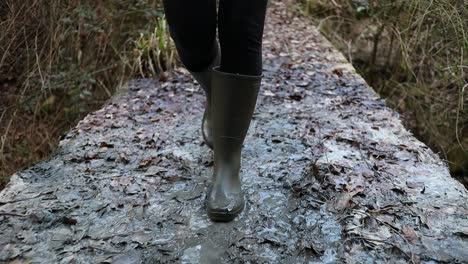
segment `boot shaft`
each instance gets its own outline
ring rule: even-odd
[[[212,79],[212,98],[213,132],[215,140],[228,139],[234,141],[238,141],[242,144],[244,140],[250,124],[251,119],[253,115],[260,86],[262,76],[256,76],[233,74],[219,71],[219,67],[214,67]]]

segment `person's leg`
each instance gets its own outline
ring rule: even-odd
[[[217,221],[229,221],[233,219],[243,210],[245,202],[241,186],[240,171],[242,145],[246,136],[255,107],[262,76],[262,39],[267,0],[220,0],[220,7],[218,15],[218,29],[222,53],[221,66],[213,68],[212,93],[213,133],[214,153],[214,163],[213,182],[207,194],[207,211],[211,219]]]
[[[218,19],[218,26],[219,36],[222,54],[221,66],[220,70],[225,72],[242,74],[247,75],[262,75],[262,41],[267,4],[267,0],[220,0]]]
[[[175,43],[180,58],[182,62],[201,86],[205,92],[206,96],[205,112],[204,112],[201,131],[205,142],[208,147],[213,148],[212,137],[211,104],[211,78],[212,68],[219,65],[220,61],[220,51],[216,37],[217,16],[216,7],[216,0],[203,0],[199,1],[191,0],[164,0],[163,2],[171,36]]]
[[[190,71],[196,72],[204,70],[217,56],[216,31],[217,21],[216,0],[203,0],[199,1],[189,0],[163,0],[163,5],[171,36],[175,43],[177,51],[182,62],[186,68]]]

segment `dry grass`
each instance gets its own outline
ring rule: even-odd
[[[299,0],[303,3],[304,11],[312,16],[321,30],[348,58],[356,67],[364,77],[387,101],[389,105],[403,114],[405,125],[411,129],[416,136],[442,155],[449,163],[452,175],[468,178],[468,104],[467,88],[468,78],[468,10],[463,1],[451,0],[392,0],[374,1],[358,0]]]
[[[135,75],[151,76],[171,68],[176,60],[173,47],[165,24],[160,0],[131,0],[127,1],[109,0],[98,1],[86,0],[2,0],[0,4],[0,175],[0,188],[12,173],[45,157],[56,148],[59,137],[84,115],[91,111],[100,107],[114,92],[122,84]]]

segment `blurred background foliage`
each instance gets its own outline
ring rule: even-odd
[[[98,108],[131,77],[140,76],[154,76],[171,68],[176,63],[176,56],[168,32],[160,0],[99,0],[1,0],[0,5],[0,187],[7,182],[9,176],[16,171],[32,164],[45,157],[56,148],[60,136],[86,114]]]
[[[1,0],[0,5],[0,189],[12,173],[34,163],[50,154],[57,146],[60,136],[86,114],[98,108],[128,80],[133,77],[156,77],[176,64],[177,58],[164,18],[161,0]],[[338,47],[379,94],[387,99],[387,104],[401,113],[405,124],[419,139],[427,144],[449,162],[452,176],[468,179],[468,122],[467,89],[468,17],[466,0],[299,0],[302,12],[308,14],[323,33]]]
[[[468,2],[464,0],[300,0],[302,11],[311,17],[324,35],[343,53],[372,87],[386,100],[388,105],[402,114],[404,124],[422,141],[427,144],[444,159],[448,161],[452,175],[463,181],[467,186],[468,180]]]

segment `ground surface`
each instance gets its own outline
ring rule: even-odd
[[[0,195],[0,261],[31,260],[35,263],[153,263],[157,262],[216,263],[223,261],[233,263],[326,263],[347,262],[351,263],[468,262],[468,194],[461,184],[451,178],[445,164],[433,152],[404,129],[398,117],[365,83],[339,53],[311,26],[295,15],[289,13],[283,3],[273,3],[269,11],[265,33],[265,75],[255,115],[244,146],[242,174],[247,201],[247,208],[233,223],[219,224],[210,222],[205,212],[204,199],[212,168],[212,152],[202,143],[200,131],[203,102],[202,91],[182,69],[172,72],[166,81],[136,80],[102,109],[88,116],[61,141],[60,148],[53,157],[13,176],[12,181]]]

